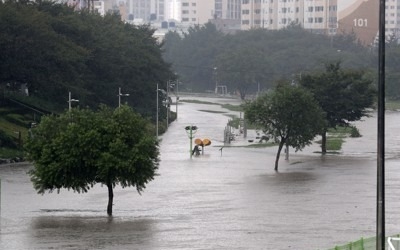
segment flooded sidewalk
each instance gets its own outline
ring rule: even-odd
[[[323,250],[365,237],[375,236],[376,206],[376,145],[376,119],[371,117],[357,125],[363,137],[355,139],[347,139],[340,154],[322,156],[316,153],[320,146],[315,144],[298,153],[291,152],[288,161],[281,157],[278,173],[274,171],[276,147],[262,148],[236,147],[234,143],[246,145],[248,139],[239,138],[229,147],[224,146],[223,131],[231,116],[241,114],[224,109],[218,105],[188,103],[182,102],[179,107],[178,120],[172,123],[166,133],[160,137],[161,162],[158,176],[148,184],[141,196],[132,188],[126,189],[116,188],[114,199],[114,217],[109,219],[106,214],[107,188],[97,185],[86,194],[78,194],[64,190],[59,194],[36,195],[26,173],[30,165],[0,167],[0,176],[2,181],[0,249],[142,249],[146,250],[173,249],[270,249]],[[387,174],[386,205],[387,222],[386,229],[388,235],[400,233],[400,185],[398,132],[400,128],[400,114],[390,113],[387,120],[388,146]],[[198,127],[195,138],[211,140],[211,145],[205,147],[201,155],[190,157],[190,142],[184,127],[193,125]],[[236,103],[240,101],[229,99],[201,99],[209,102]]]

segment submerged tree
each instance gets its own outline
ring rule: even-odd
[[[340,62],[327,64],[326,71],[321,73],[303,75],[299,83],[313,93],[315,98],[325,113],[326,125],[321,132],[322,140],[322,153],[326,153],[326,136],[328,128],[336,128],[336,126],[347,126],[351,122],[359,120],[364,116],[367,116],[367,108],[372,107],[375,100],[376,89],[371,78],[364,72],[360,70],[349,70],[345,71],[340,68]]]
[[[43,194],[47,191],[51,192],[55,190],[59,192],[61,188],[71,189],[79,193],[86,192],[97,183],[107,186],[109,198],[107,209],[107,215],[112,216],[113,188],[119,184],[122,188],[135,186],[139,193],[145,188],[147,183],[153,179],[158,168],[159,160],[158,142],[154,135],[154,128],[144,119],[127,106],[123,106],[115,110],[103,106],[96,112],[86,109],[82,110],[74,109],[57,116],[52,115],[43,117],[41,123],[32,130],[32,135],[25,146],[29,159],[33,161],[34,167],[29,173],[34,186],[38,193]]]
[[[254,101],[245,105],[245,113],[246,119],[252,123],[261,127],[264,133],[272,136],[279,144],[278,150],[275,163],[275,169],[277,172],[280,154],[282,149],[285,144],[299,150],[310,144],[314,138],[324,126],[323,113],[318,104],[310,93],[301,87],[279,84],[274,91],[265,94],[259,97]]]

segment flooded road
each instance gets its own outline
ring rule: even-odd
[[[297,249],[326,249],[365,237],[376,236],[376,117],[372,116],[356,123],[363,137],[354,139],[347,139],[340,154],[322,156],[314,152],[320,149],[315,144],[297,153],[291,152],[289,162],[281,158],[278,172],[273,171],[276,147],[267,148],[225,147],[220,150],[223,145],[223,131],[229,119],[228,114],[240,115],[226,110],[217,105],[182,103],[179,107],[178,119],[161,138],[161,162],[158,176],[149,184],[140,197],[134,188],[125,189],[115,188],[113,218],[106,216],[107,188],[98,185],[85,194],[78,194],[64,190],[58,193],[37,195],[26,173],[29,169],[29,165],[0,166],[1,188],[1,222],[0,249]],[[400,233],[400,167],[400,148],[399,143],[400,113],[387,113],[386,210],[386,235]],[[194,138],[210,139],[213,143],[204,149],[204,155],[190,159],[189,140],[184,128],[189,125],[195,125],[199,128]],[[232,146],[247,145],[254,134],[249,132],[248,139],[240,138],[232,142]],[[234,100],[204,99],[213,102],[237,102]]]

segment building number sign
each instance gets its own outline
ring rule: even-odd
[[[354,19],[353,22],[354,26],[357,27],[368,27],[368,19],[364,18],[366,19],[359,18],[358,19]]]

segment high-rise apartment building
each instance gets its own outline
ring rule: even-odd
[[[215,1],[214,16],[213,14],[214,19],[221,19],[236,20],[240,20],[241,18],[241,0],[214,0]]]
[[[378,33],[379,11],[379,1],[369,0],[351,0],[353,1],[338,0],[338,33],[345,33],[349,34],[354,32],[362,43],[367,44],[367,45],[373,43]]]
[[[181,0],[167,0],[166,7],[167,5],[166,12],[166,20],[181,20]]]
[[[215,0],[181,0],[181,23],[188,26],[197,24],[202,25],[206,23],[211,19],[213,18],[214,9],[215,5]]]
[[[166,0],[128,0],[128,11],[130,18],[139,19],[143,19],[144,22],[159,21],[163,21],[165,18]]]
[[[385,29],[386,34],[391,35],[395,35],[396,37],[400,37],[400,1],[398,0],[388,0],[385,2],[386,6],[386,15],[385,20],[386,31]]]
[[[373,43],[377,36],[379,31],[379,1],[369,0],[354,0],[350,1],[346,0],[338,0],[338,20],[339,32],[354,32],[361,41],[366,44],[370,44]],[[400,0],[385,0],[385,33],[387,37],[394,36],[398,39],[400,38]]]
[[[361,42],[368,44],[373,43],[378,33],[379,1],[375,0],[96,0],[57,0],[73,6],[78,10],[90,6],[102,14],[112,11],[120,11],[123,19],[127,20],[140,19],[145,23],[159,23],[163,21],[168,21],[186,27],[193,25],[202,25],[211,20],[223,32],[230,33],[240,30],[247,30],[253,28],[262,28],[274,30],[284,28],[291,24],[297,24],[312,32],[331,35],[339,33],[355,33]],[[386,0],[386,14],[385,19],[386,35],[400,37],[400,0]]]
[[[379,5],[379,1],[373,0],[241,0],[241,29],[243,30],[254,28],[279,29],[283,28],[293,23],[299,24],[305,29],[313,32],[331,35],[339,33],[350,33],[355,32],[360,41],[366,44],[371,44],[374,40],[378,31]],[[386,14],[385,19],[386,33],[388,36],[393,35],[400,38],[400,0],[386,0]]]
[[[241,25],[242,29],[259,28],[274,29],[280,29],[292,24],[299,24],[304,28],[315,32],[326,33],[332,33],[336,32],[337,22],[337,0],[242,0],[241,8],[242,20]]]

